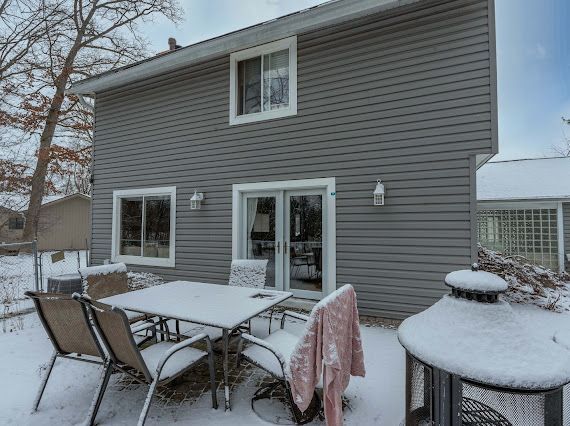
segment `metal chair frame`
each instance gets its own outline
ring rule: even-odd
[[[69,359],[81,362],[85,362],[104,366],[104,371],[106,370],[108,362],[107,358],[93,329],[90,323],[88,313],[84,306],[77,302],[83,314],[87,325],[96,347],[100,354],[101,360],[90,359],[82,357],[82,354],[77,353],[76,355],[62,350],[59,345],[52,330],[47,321],[42,307],[39,301],[39,297],[48,297],[45,292],[40,296],[33,292],[25,292],[25,295],[33,300],[40,320],[54,348],[54,351],[50,359],[46,372],[41,380],[40,387],[34,400],[32,412],[37,411],[55,364],[57,358]],[[101,397],[102,387],[104,380],[104,374],[99,381],[95,395],[96,400]],[[69,299],[70,295],[54,294],[50,297]],[[89,418],[89,424],[93,424],[94,417]]]
[[[316,391],[313,397],[318,405],[317,411],[314,416],[306,417],[297,407],[293,399],[290,386],[286,374],[286,361],[284,356],[275,347],[261,339],[255,337],[251,335],[243,333],[240,341],[238,345],[236,364],[239,365],[242,357],[251,364],[265,371],[277,380],[280,385],[284,386],[289,406],[296,424],[304,424],[312,421],[320,409],[321,403],[320,399]],[[245,340],[251,344],[256,345],[268,351],[275,356],[279,363],[281,368],[282,376],[277,375],[273,372],[262,365],[242,354],[243,344]],[[309,317],[299,313],[291,311],[285,311],[282,316],[280,324],[280,329],[284,329],[287,317],[294,318],[303,321],[308,321]],[[252,399],[252,409],[255,400],[263,398],[263,394],[258,394],[265,389],[261,388]]]
[[[214,363],[212,345],[208,336],[204,332],[191,338],[177,343],[164,353],[156,369],[156,377],[152,377],[147,365],[133,339],[129,342],[144,371],[138,371],[143,374],[143,379],[127,370],[131,367],[119,361],[97,318],[95,310],[102,310],[86,298],[77,295],[73,296],[84,305],[91,315],[92,322],[108,354],[108,361],[106,365],[100,390],[92,404],[92,419],[94,420],[101,403],[108,382],[113,371],[117,370],[130,376],[139,383],[149,385],[149,390],[137,424],[141,426],[145,423],[156,388],[159,384],[164,385],[185,373],[205,357],[208,357],[212,399],[212,405],[214,409],[218,408],[216,389]],[[168,360],[176,353],[202,340],[206,341],[207,353],[174,375],[162,380],[160,378],[163,369]],[[128,318],[123,310],[116,307],[111,307],[107,310],[113,312],[120,316],[125,327],[130,330]]]

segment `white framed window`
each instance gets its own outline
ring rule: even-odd
[[[297,38],[295,36],[230,54],[230,125],[240,124],[289,116],[297,114]]]
[[[143,265],[171,267],[175,267],[175,229],[176,207],[176,187],[164,187],[113,191],[112,259],[113,262],[120,262]]]

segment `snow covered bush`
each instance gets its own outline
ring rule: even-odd
[[[478,245],[478,259],[480,270],[491,272],[500,276],[506,280],[509,286],[502,299],[512,303],[531,304],[557,312],[570,311],[570,275],[566,273],[558,273],[547,268],[530,264],[521,256],[506,256],[502,253],[493,251]]]

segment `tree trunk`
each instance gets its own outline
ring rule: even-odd
[[[49,111],[46,120],[46,124],[41,135],[37,161],[32,180],[30,199],[23,233],[23,241],[31,241],[37,237],[37,232],[40,210],[45,187],[45,180],[50,159],[50,151],[53,138],[57,125],[60,112],[65,96],[65,89],[70,74],[69,67],[65,67],[57,80],[56,91],[52,99]]]

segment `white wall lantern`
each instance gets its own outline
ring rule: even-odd
[[[204,194],[202,193],[198,193],[195,189],[194,195],[190,198],[191,204],[191,210],[196,210],[201,208],[201,202],[202,202],[204,198]]]
[[[376,187],[373,194],[374,198],[374,205],[377,206],[384,206],[385,188],[383,184],[382,184],[380,178],[379,180],[378,178]]]

